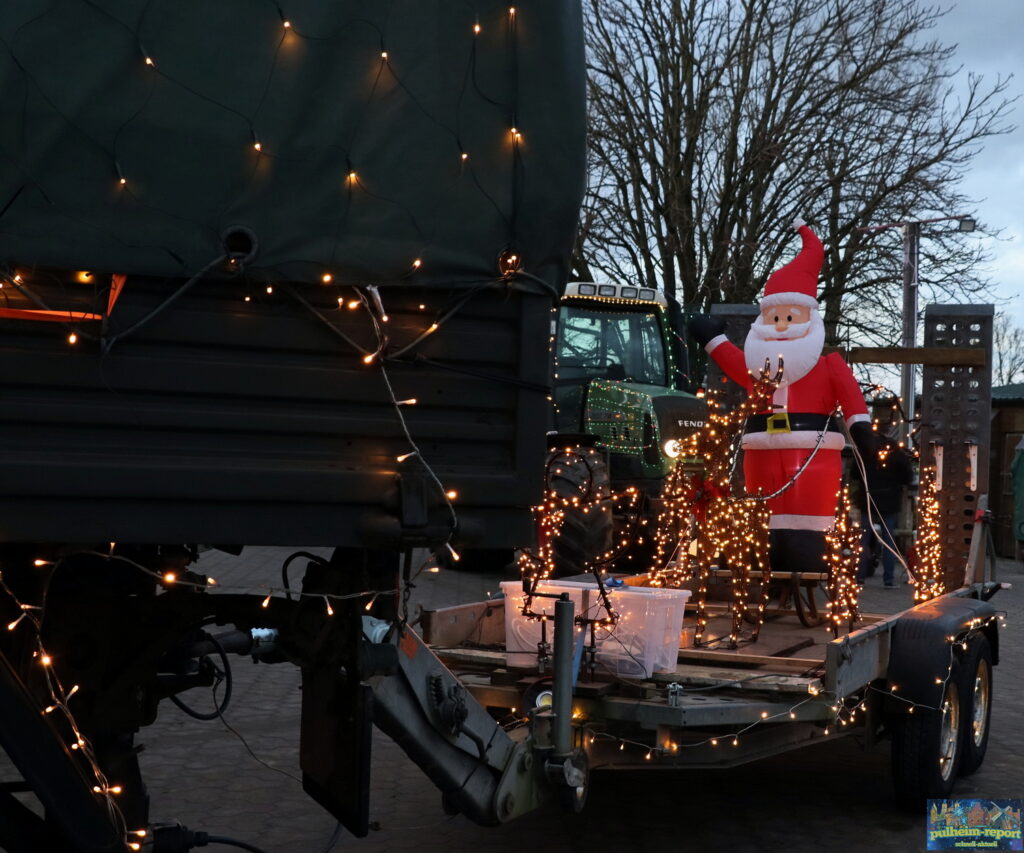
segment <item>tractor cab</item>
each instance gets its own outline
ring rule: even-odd
[[[608,454],[612,485],[656,486],[667,474],[678,455],[678,441],[702,426],[706,415],[705,401],[691,393],[682,328],[682,313],[677,303],[656,289],[605,283],[570,283],[559,307],[554,356],[554,398],[556,430],[560,434],[582,435]]]

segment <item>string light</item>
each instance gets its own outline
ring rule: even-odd
[[[756,640],[763,622],[770,574],[768,523],[771,515],[766,500],[759,496],[731,497],[731,481],[739,439],[748,417],[767,408],[780,378],[763,375],[757,378],[745,401],[731,412],[725,410],[716,394],[708,398],[708,413],[704,426],[679,444],[679,455],[662,488],[662,509],[657,519],[651,586],[678,587],[696,578],[696,613],[695,644],[701,644],[708,622],[706,606],[710,579],[718,565],[727,565],[731,571],[732,615],[729,646],[737,647],[744,617],[753,618],[752,640]],[[749,590],[751,572],[759,570],[762,591],[756,604],[750,601]],[[693,460],[703,460],[703,473],[689,470]]]
[[[321,279],[324,284],[328,284],[332,282],[333,278],[332,274],[326,271],[321,277]]]
[[[920,477],[915,546],[917,560],[912,577],[914,581],[914,602],[919,603],[924,602],[943,594],[946,590],[944,579],[940,530],[940,510],[937,491],[936,470],[934,465],[923,466]]]
[[[78,340],[78,336],[75,332],[71,332],[67,337],[68,343],[72,345],[76,344]]]

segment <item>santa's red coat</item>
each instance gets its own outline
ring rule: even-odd
[[[748,494],[778,495],[769,500],[772,516],[770,524],[773,529],[796,529],[825,530],[833,525],[841,476],[841,454],[846,438],[839,432],[813,429],[784,432],[748,432],[743,437],[745,486]],[[850,368],[837,353],[822,356],[804,377],[780,387],[773,396],[773,405],[764,414],[844,415],[847,425],[869,419],[863,394]],[[753,385],[742,350],[721,335],[708,343],[706,349],[727,376],[750,391]]]

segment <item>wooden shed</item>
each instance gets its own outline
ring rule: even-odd
[[[1024,544],[1016,538],[1013,525],[1014,503],[1013,483],[1011,469],[1017,446],[1024,437],[1024,383],[992,387],[991,465],[990,472],[991,493],[990,505],[994,518],[993,532],[997,552],[1002,556],[1020,558]]]

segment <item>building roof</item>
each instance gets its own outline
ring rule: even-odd
[[[992,389],[992,400],[994,404],[1020,402],[1024,403],[1024,382],[1000,386],[994,386]]]

